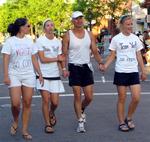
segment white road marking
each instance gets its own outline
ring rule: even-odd
[[[96,80],[93,82],[98,83],[103,83],[102,80]],[[113,82],[113,80],[106,80],[105,83],[107,82],[110,83],[108,82]],[[0,86],[4,86],[5,84],[4,83],[0,83]],[[67,81],[61,81],[66,84],[69,82]],[[143,82],[150,82],[150,80],[146,80]]]
[[[0,105],[1,108],[10,108],[11,106],[11,104],[4,104]],[[31,104],[31,107],[37,106],[35,104]],[[22,108],[22,104],[20,107]]]
[[[94,80],[95,83],[103,83],[102,80]],[[109,82],[107,83],[112,82],[113,82],[113,80],[107,80],[104,82]],[[143,82],[150,82],[150,80],[146,80]],[[68,83],[68,81],[63,81],[63,83]],[[142,82],[142,81],[141,80],[141,82]]]
[[[0,83],[0,86],[6,85],[4,83]]]
[[[113,92],[111,93],[94,93],[95,96],[107,96],[105,95],[110,96],[114,96],[119,94],[117,92]],[[61,97],[68,97],[73,96],[73,94],[60,94]],[[0,97],[0,101],[1,100],[7,99],[6,100],[11,98],[8,96],[6,97]],[[149,95],[150,93],[150,92],[141,92],[142,95]],[[41,95],[34,95],[33,98],[41,98]],[[131,94],[129,93],[131,92],[127,92],[127,95]]]

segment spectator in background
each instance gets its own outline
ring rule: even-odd
[[[101,32],[97,37],[97,46],[99,54],[102,55],[104,54],[104,41],[105,31],[103,29]]]
[[[149,48],[148,47],[150,44],[150,38],[148,32],[149,31],[144,31],[143,33],[143,37],[141,38],[139,37],[142,42],[144,47],[141,51],[141,52],[143,59],[145,65],[149,65],[150,64],[149,57],[149,52],[148,54]]]

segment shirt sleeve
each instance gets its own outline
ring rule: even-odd
[[[38,51],[44,51],[43,45],[41,43],[39,39],[37,39],[37,42],[36,40],[35,45]]]
[[[11,46],[8,40],[7,39],[3,46],[1,52],[2,53],[10,55],[12,51]]]
[[[144,47],[142,43],[138,37],[137,39],[137,47],[136,51],[138,51],[144,48]]]
[[[114,38],[113,37],[109,46],[109,50],[111,50],[116,51],[117,45],[117,44]]]
[[[32,55],[37,54],[38,50],[36,45],[35,44],[34,42],[32,45]]]

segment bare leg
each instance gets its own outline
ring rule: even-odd
[[[119,121],[119,125],[120,124],[124,123],[125,115],[125,107],[126,95],[127,87],[123,86],[117,86],[118,94],[117,110],[117,116]]]
[[[23,107],[22,112],[22,133],[25,139],[29,139],[31,138],[32,140],[32,136],[28,133],[28,125],[31,113],[31,105],[33,93],[33,90],[34,92],[33,88],[23,86],[22,89],[22,103]]]
[[[54,126],[55,125],[57,120],[56,121],[55,110],[57,109],[59,102],[59,94],[57,93],[51,93],[50,97],[51,103],[51,107],[49,112],[50,120],[51,125]]]
[[[130,86],[131,93],[132,95],[132,99],[129,105],[127,117],[129,119],[131,119],[133,114],[135,111],[139,102],[140,98],[140,96],[141,88],[139,84],[135,85]]]
[[[93,85],[91,85],[84,87],[83,90],[85,97],[83,101],[82,102],[82,111],[84,111],[84,110],[90,103],[93,99]]]
[[[40,90],[42,98],[42,110],[44,118],[45,124],[46,125],[50,125],[49,118],[49,111],[50,97],[50,93],[49,92],[44,90]]]
[[[56,94],[52,93],[51,93],[50,97],[51,103],[51,113],[54,113],[57,107],[58,107],[59,101],[59,94],[55,93]]]
[[[54,132],[53,128],[51,126],[49,116],[49,112],[50,98],[50,93],[48,91],[44,90],[40,90],[42,98],[42,110],[44,118],[45,124],[45,131],[46,133],[50,133]]]
[[[80,86],[73,86],[72,89],[73,87],[74,99],[74,107],[77,118],[77,119],[81,118],[81,90]]]
[[[11,105],[11,109],[13,117],[13,122],[11,127],[10,132],[12,135],[16,134],[16,130],[18,126],[18,122],[19,120],[18,121],[19,117],[20,110],[21,96],[21,87],[12,87],[11,89],[10,87],[9,94],[10,92]]]

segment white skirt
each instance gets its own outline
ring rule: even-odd
[[[64,86],[61,80],[48,80],[44,79],[44,84],[42,87],[39,81],[39,79],[37,79],[36,84],[36,88],[39,90],[45,90],[51,93],[61,93],[65,92]]]

